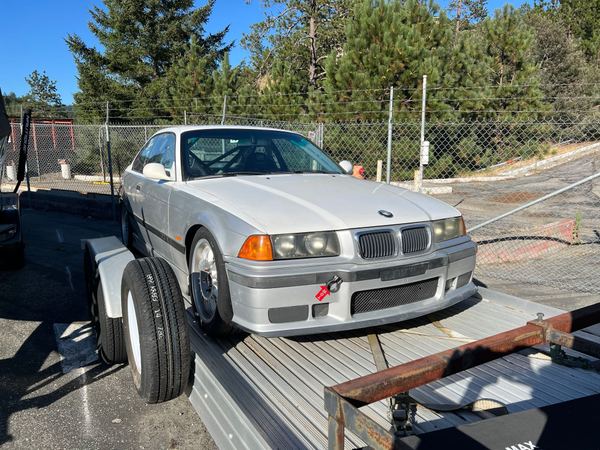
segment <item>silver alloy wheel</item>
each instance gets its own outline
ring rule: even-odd
[[[215,316],[217,309],[219,283],[216,260],[214,252],[208,240],[202,237],[196,244],[193,250],[191,265],[193,295],[196,308],[201,318],[205,322],[210,322]]]

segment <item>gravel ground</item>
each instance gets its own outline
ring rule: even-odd
[[[493,245],[510,253],[532,242],[539,242],[539,227],[565,219],[576,219],[578,234],[577,245],[559,245],[551,251],[517,262],[479,265],[476,273],[478,278],[503,287],[511,293],[519,294],[517,286],[529,285],[538,289],[549,287],[560,291],[600,295],[600,179],[599,178],[473,232],[472,237],[479,242],[494,242],[480,245]],[[600,155],[595,153],[530,176],[492,183],[473,182],[453,185],[453,194],[441,195],[438,198],[458,207],[464,215],[468,228],[478,224],[600,171]],[[557,234],[549,239],[561,239]]]

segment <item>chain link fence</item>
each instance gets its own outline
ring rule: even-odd
[[[421,136],[421,124],[418,116],[407,115],[390,126],[387,121],[337,122],[287,122],[240,116],[227,116],[225,124],[270,127],[297,131],[320,145],[335,161],[348,160],[364,167],[367,178],[374,180],[385,174],[389,148],[391,183],[414,190],[420,189],[461,209],[469,228],[600,171],[600,123],[598,111],[593,111],[582,119],[574,115],[529,119],[525,117],[493,117],[489,120],[471,120],[446,114],[443,118],[429,117],[425,129],[425,138],[430,144],[429,163],[423,169],[423,181],[419,179]],[[554,287],[560,290],[600,294],[600,192],[599,181],[596,179],[476,230],[471,236],[480,244],[476,277],[513,281]],[[27,164],[30,189],[55,189],[106,194],[111,192],[106,133],[110,134],[114,192],[118,190],[121,174],[148,138],[166,125],[104,125],[33,124],[31,131]],[[19,124],[14,124],[2,177],[2,190],[14,187],[19,145]],[[189,115],[181,120],[196,125],[221,124],[221,116]]]

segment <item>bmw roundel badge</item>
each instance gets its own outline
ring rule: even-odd
[[[379,210],[378,213],[383,216],[387,218],[389,218],[393,217],[393,214],[391,212],[384,210]]]

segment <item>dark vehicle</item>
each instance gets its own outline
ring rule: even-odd
[[[27,139],[22,139],[19,167],[18,170],[17,185],[13,192],[0,192],[0,267],[20,268],[24,262],[24,245],[21,227],[21,221],[19,203],[19,197],[17,192],[18,184],[23,177],[24,168],[20,162],[25,160],[21,157],[26,149],[26,143]],[[0,173],[4,173],[4,163],[8,141],[11,130],[6,112],[1,90],[0,92]],[[23,127],[24,138],[28,127]],[[27,125],[29,120],[29,116],[27,116]]]

